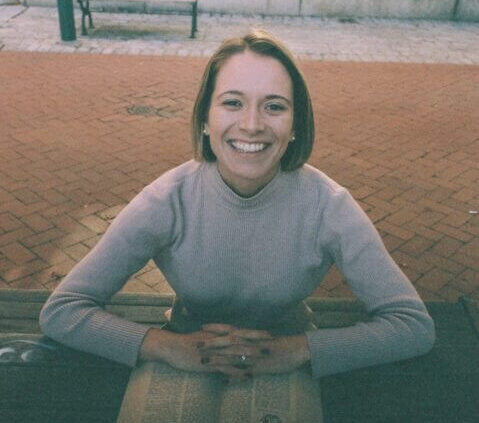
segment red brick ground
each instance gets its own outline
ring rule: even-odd
[[[71,268],[97,241],[115,215],[144,186],[166,170],[189,159],[191,154],[188,131],[191,106],[205,60],[193,58],[0,52],[0,288],[53,288]],[[479,210],[479,68],[473,66],[304,62],[303,67],[312,92],[317,122],[317,142],[311,162],[349,189],[367,212],[383,236],[388,249],[425,299],[455,300],[459,295],[468,294],[479,301],[479,217],[469,211]],[[127,286],[127,290],[160,291],[168,288],[158,271],[148,264]],[[333,269],[317,294],[328,296],[349,295],[340,275]]]

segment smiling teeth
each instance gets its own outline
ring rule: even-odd
[[[231,143],[234,148],[242,152],[258,152],[264,150],[267,146],[267,144],[263,143],[247,143],[235,141],[231,142]]]

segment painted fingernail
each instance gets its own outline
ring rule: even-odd
[[[201,348],[204,347],[205,343],[203,342],[199,342],[196,344],[197,348]]]
[[[202,358],[201,359],[201,364],[208,364],[210,362],[210,358],[208,357],[204,357]]]
[[[271,353],[270,349],[268,348],[264,348],[260,350],[261,354],[266,355],[270,355]]]

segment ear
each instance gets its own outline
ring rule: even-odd
[[[204,123],[203,130],[203,134],[207,136],[209,136],[209,128],[207,123]]]

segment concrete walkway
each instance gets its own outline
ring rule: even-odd
[[[378,228],[389,251],[425,299],[455,300],[464,293],[479,301],[479,137],[479,65],[472,44],[477,44],[477,25],[430,22],[366,21],[344,24],[331,20],[272,20],[201,16],[199,40],[187,40],[189,18],[133,15],[95,14],[97,31],[110,27],[102,36],[80,37],[76,43],[61,43],[54,9],[5,6],[0,8],[0,193],[0,288],[53,288],[80,258],[88,252],[125,204],[144,186],[166,170],[191,158],[188,129],[191,107],[205,61],[204,57],[228,32],[241,32],[252,24],[266,27],[281,36],[302,59],[301,63],[311,89],[317,120],[317,144],[310,162],[350,189]],[[164,292],[170,288],[151,263],[128,282],[127,291]],[[334,268],[317,292],[321,297],[350,295],[339,273]],[[403,43],[402,60],[396,60],[397,45]],[[117,34],[130,34],[125,41],[111,36],[119,28]],[[151,26],[156,29],[150,33],[130,33]]]
[[[77,31],[77,42],[60,42],[57,8],[49,8],[14,6],[0,6],[0,50],[7,51],[79,52],[91,53],[151,55],[209,56],[223,39],[234,34],[241,34],[251,27],[263,27],[279,37],[301,58],[318,60],[475,64],[479,64],[479,24],[475,23],[440,21],[410,21],[363,19],[352,22],[341,22],[335,19],[275,17],[243,17],[228,15],[199,15],[199,34],[195,40],[188,39],[191,18],[187,16],[92,13],[96,29],[91,31],[88,36],[81,36],[79,10],[75,11]]]

